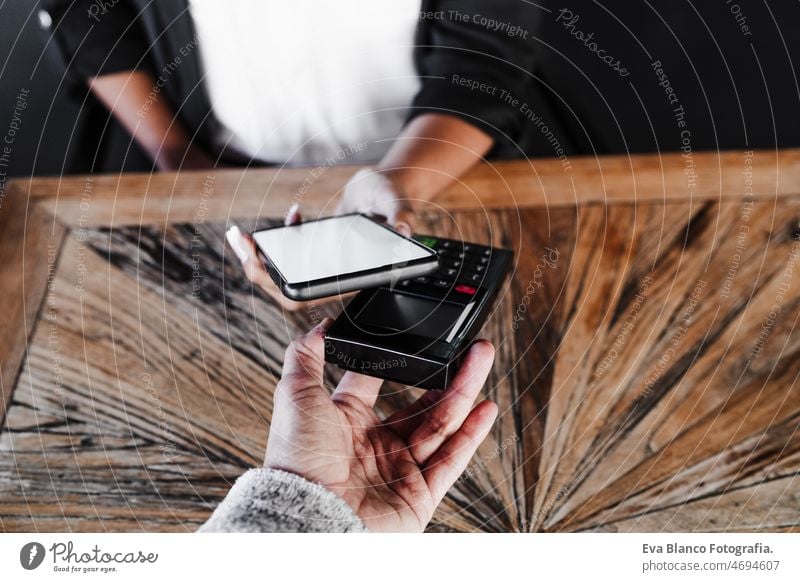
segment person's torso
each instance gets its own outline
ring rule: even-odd
[[[197,35],[206,87],[214,114],[224,128],[216,138],[224,145],[255,160],[296,165],[377,161],[401,130],[411,101],[420,86],[412,57],[414,36],[419,16],[420,0],[342,0],[330,3],[303,0],[281,3],[247,0],[225,3],[214,0],[190,0],[190,8]]]

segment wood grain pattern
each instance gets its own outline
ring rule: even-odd
[[[3,425],[6,414],[6,405],[9,401],[25,356],[28,339],[35,323],[41,301],[49,280],[55,272],[56,264],[65,232],[64,226],[49,214],[37,207],[28,208],[26,199],[21,196],[13,183],[0,201],[0,296],[0,312],[4,321],[0,329],[0,426]]]
[[[0,335],[0,395],[4,411],[20,367],[26,337],[49,275],[41,253],[45,245],[39,234],[48,236],[58,249],[65,229],[127,225],[157,225],[201,221],[228,221],[234,212],[240,216],[281,216],[295,200],[302,202],[306,217],[329,214],[344,183],[358,168],[350,166],[225,170],[219,171],[40,178],[10,181],[0,208],[0,269],[0,307],[10,315],[9,324]],[[584,203],[654,202],[690,200],[739,200],[748,188],[754,198],[769,200],[800,193],[800,148],[768,151],[695,152],[688,158],[678,154],[661,154],[571,158],[567,167],[558,160],[538,159],[480,164],[435,200],[444,211],[547,208]],[[20,276],[24,272],[24,290]]]
[[[597,202],[602,203],[699,200],[739,200],[750,187],[755,198],[770,199],[800,193],[800,149],[746,151],[696,152],[688,157],[673,153],[571,158],[567,169],[559,160],[547,159],[481,163],[437,198],[436,207],[451,211],[508,208],[552,207]],[[352,165],[313,168],[236,169],[205,172],[45,178],[15,182],[16,189],[66,224],[104,226],[134,224],[163,224],[192,221],[200,211],[208,219],[226,220],[234,213],[240,216],[279,216],[285,213],[293,201],[300,200],[307,217],[332,213],[339,191],[358,168]]]
[[[469,468],[439,507],[431,531],[793,531],[800,529],[800,393],[797,383],[800,372],[800,197],[753,203],[707,201],[471,211],[425,215],[419,230],[511,247],[517,255],[516,269],[483,333],[497,345],[497,361],[484,392],[500,406],[501,416]],[[262,457],[283,350],[291,337],[342,308],[335,303],[287,313],[245,283],[223,242],[226,221],[73,230],[69,233],[39,318],[0,441],[0,530],[189,531],[204,520],[238,475]],[[386,384],[377,407],[384,416],[414,399],[420,392]],[[341,373],[329,368],[325,382],[333,386]]]

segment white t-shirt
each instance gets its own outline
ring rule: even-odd
[[[291,0],[283,3],[272,0],[189,0],[213,111],[225,129],[218,141],[255,160],[296,165],[371,162],[380,158],[400,131],[420,82],[412,60],[414,36],[419,17],[420,0]]]

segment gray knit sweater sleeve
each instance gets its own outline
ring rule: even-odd
[[[225,498],[209,519],[198,531],[203,532],[360,532],[368,531],[346,502],[320,484],[313,483],[295,474],[273,469],[251,469],[239,477]]]

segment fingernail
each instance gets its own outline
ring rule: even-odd
[[[412,234],[410,225],[404,222],[399,222],[395,224],[395,230],[400,233],[409,238]]]
[[[230,245],[241,262],[245,262],[249,257],[249,253],[244,244],[240,229],[234,224],[226,233],[226,237]]]
[[[287,212],[285,219],[285,225],[291,225],[294,223],[295,219],[299,212],[299,202],[294,202],[290,207]]]
[[[330,317],[325,317],[320,323],[315,326],[314,331],[319,334],[323,336],[325,335],[333,323],[335,321]]]

